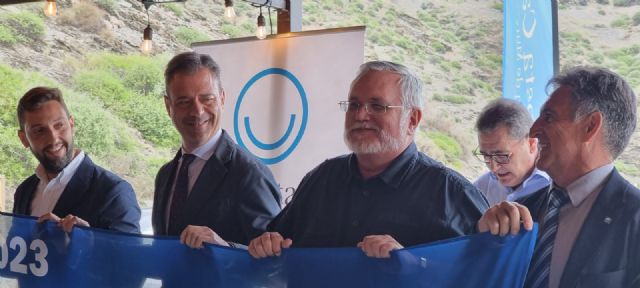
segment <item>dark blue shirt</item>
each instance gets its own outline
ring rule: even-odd
[[[379,175],[365,180],[359,172],[356,155],[350,154],[327,160],[306,175],[301,182],[291,202],[271,223],[267,229],[281,233],[284,237],[293,239],[293,247],[353,247],[367,235],[378,235],[389,234],[405,247],[474,233],[476,223],[487,208],[488,204],[482,193],[461,175],[418,151],[413,143]]]

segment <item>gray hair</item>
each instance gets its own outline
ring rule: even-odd
[[[621,76],[607,69],[592,67],[576,67],[552,78],[548,84],[556,87],[565,86],[572,88],[571,98],[574,109],[574,120],[581,118],[593,112],[599,112],[603,114],[604,127],[603,131],[607,149],[614,159],[619,156],[628,144],[636,126],[636,97],[628,84]]]
[[[408,109],[413,108],[422,110],[424,103],[424,99],[422,96],[422,82],[410,69],[403,65],[387,61],[370,61],[361,65],[357,75],[352,82],[351,87],[366,74],[371,71],[382,71],[391,72],[400,75],[399,85],[401,92],[401,102],[404,107]]]
[[[499,125],[504,124],[508,129],[509,136],[516,139],[520,139],[528,137],[530,129],[533,123],[531,116],[526,109],[520,102],[511,99],[501,98],[491,102],[486,106],[484,107],[477,120],[475,127],[478,132],[483,133],[493,132]]]
[[[214,85],[217,85],[218,93],[222,89],[220,77],[220,68],[216,62],[208,55],[204,54],[199,54],[195,52],[184,52],[173,57],[168,63],[164,73],[166,94],[170,99],[169,90],[169,85],[174,75],[180,73],[191,74],[195,73],[202,68],[206,68],[210,71],[214,81]],[[215,96],[219,96],[219,93]]]

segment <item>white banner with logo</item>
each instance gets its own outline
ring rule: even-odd
[[[268,165],[279,183],[286,204],[304,175],[324,160],[349,152],[343,140],[344,113],[339,110],[338,101],[347,100],[350,84],[364,58],[364,27],[353,27],[326,30],[290,33],[268,37],[264,40],[259,40],[254,37],[193,44],[196,52],[210,55],[221,67],[222,85],[226,94],[222,122],[222,126],[238,144]]]

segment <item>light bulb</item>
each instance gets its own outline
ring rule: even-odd
[[[143,40],[140,46],[141,51],[145,54],[149,54],[152,52],[153,48],[152,40]]]
[[[261,13],[258,17],[257,22],[256,37],[261,40],[266,38],[267,34],[265,24],[265,20],[263,15]]]
[[[44,9],[44,14],[49,17],[57,16],[56,15],[57,9],[55,0],[47,0]]]
[[[151,53],[153,49],[152,36],[152,30],[150,26],[149,25],[144,29],[143,40],[140,46],[141,51],[145,54],[147,54]]]
[[[234,9],[233,2],[232,0],[225,0],[225,6],[224,15],[230,22],[234,22],[235,20],[236,14]]]
[[[256,32],[256,37],[261,40],[265,39],[267,35],[267,34],[265,26],[258,26]]]

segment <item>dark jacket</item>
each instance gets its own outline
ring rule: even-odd
[[[245,244],[265,231],[267,224],[280,212],[280,194],[273,176],[269,169],[256,158],[236,145],[224,130],[214,153],[204,166],[193,187],[185,204],[186,213],[182,214],[178,219],[181,232],[188,225],[206,226],[210,228],[227,241]],[[173,160],[162,167],[156,176],[152,222],[155,235],[167,235],[166,209],[181,152],[178,152]]]
[[[99,228],[123,232],[140,233],[139,224],[141,213],[134,191],[130,184],[113,173],[94,164],[86,154],[83,160],[62,193],[54,208],[52,213],[60,217],[72,214],[81,218],[86,221],[94,228]],[[32,175],[19,185],[14,195],[14,202],[13,213],[17,214],[30,215],[31,211],[31,203],[40,180],[36,175]]]
[[[577,237],[565,267],[559,287],[640,287],[640,190],[629,183],[614,169],[594,203]],[[539,219],[544,212],[548,195],[548,189],[543,189],[535,193],[523,198],[517,201],[528,207],[534,219]]]

